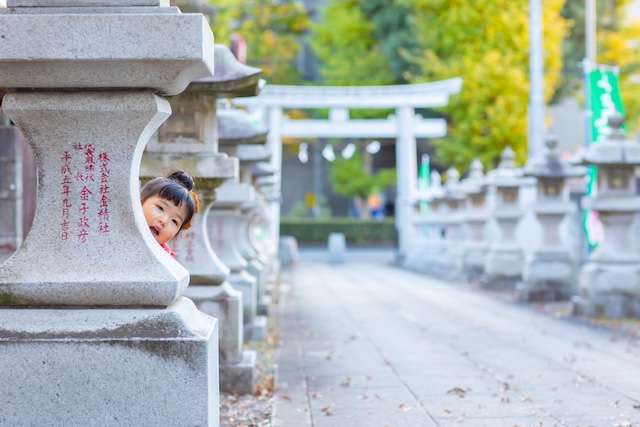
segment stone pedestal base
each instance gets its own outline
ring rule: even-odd
[[[524,265],[522,281],[517,288],[519,300],[524,302],[529,301],[551,301],[568,300],[577,293],[576,283],[577,279],[577,272],[574,264],[566,253],[550,252],[536,252]]]
[[[267,329],[267,320],[266,316],[255,316],[253,321],[250,323],[244,323],[244,337],[246,341],[261,341],[266,339]]]
[[[223,282],[221,285],[197,286],[191,285],[187,287],[183,295],[193,300],[197,307],[203,312],[218,319],[220,363],[239,363],[242,361],[243,345],[243,326],[242,293],[236,290],[227,282]]]
[[[264,295],[258,302],[257,309],[257,313],[258,315],[267,316],[269,315],[269,310],[271,303],[272,300],[270,296]]]
[[[242,293],[243,313],[244,323],[252,323],[257,311],[257,283],[255,277],[248,274],[243,270],[233,272],[228,276],[228,281],[234,289]]]
[[[580,273],[579,281],[580,295],[573,298],[573,309],[575,314],[590,317],[596,317],[605,316],[611,318],[631,317],[640,318],[640,266],[634,263],[626,264],[601,263],[594,262],[584,266]]]
[[[196,286],[190,285],[185,291],[184,295],[194,300],[198,308],[205,313],[214,317],[218,318],[220,339],[219,343],[220,365],[220,391],[229,393],[250,394],[255,390],[256,365],[256,355],[254,351],[243,351],[243,342],[244,332],[242,302],[242,293],[234,289],[227,281],[221,285],[215,286]]]
[[[181,298],[165,309],[0,309],[0,360],[7,369],[0,370],[0,395],[2,399],[0,425],[15,426],[63,425],[68,426],[110,425],[151,426],[213,426],[219,423],[217,320],[198,311],[189,299]]]
[[[516,248],[498,248],[490,251],[487,257],[485,265],[485,276],[482,282],[482,286],[489,289],[495,289],[500,290],[513,289],[517,283],[521,280],[522,271],[524,262],[523,254],[521,250]]]
[[[248,260],[247,273],[256,279],[256,294],[257,314],[262,315],[268,315],[268,305],[265,306],[264,296],[266,291],[267,274],[266,276],[267,271],[264,264],[255,259],[251,260]]]
[[[220,389],[222,392],[238,394],[249,394],[253,393],[255,389],[256,367],[256,351],[243,351],[241,363],[229,364],[220,363]]]

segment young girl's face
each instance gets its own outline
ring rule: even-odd
[[[186,206],[176,206],[170,201],[157,196],[152,196],[145,201],[142,206],[145,218],[152,234],[158,243],[162,245],[166,243],[178,234],[181,228],[186,214]]]

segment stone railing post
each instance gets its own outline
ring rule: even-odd
[[[462,264],[461,268],[467,280],[473,283],[478,282],[484,273],[484,266],[488,249],[488,245],[486,241],[485,230],[489,215],[486,198],[487,192],[483,171],[483,164],[477,159],[471,163],[468,177],[460,182],[460,190],[465,198],[465,210],[463,216],[463,220],[466,230],[463,246]]]

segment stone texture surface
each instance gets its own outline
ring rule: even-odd
[[[217,426],[219,414],[217,331],[217,320],[201,313],[189,299],[182,298],[165,309],[66,309],[0,309],[0,357],[8,368],[0,370],[2,410],[0,414],[0,424],[10,426],[43,426],[47,425],[84,426],[120,425],[125,426]]]
[[[212,75],[214,64],[213,37],[207,21],[201,14],[71,14],[0,14],[2,42],[0,46],[0,86],[14,88],[57,89],[88,88],[112,89],[117,88],[152,88],[169,95],[181,93],[192,80]]]
[[[188,272],[162,250],[148,230],[139,201],[138,170],[145,142],[170,112],[168,102],[149,92],[114,92],[7,93],[3,101],[4,112],[20,127],[34,149],[38,163],[39,183],[36,213],[31,230],[23,245],[0,269],[0,301],[1,305],[144,306],[165,306],[173,302],[188,284]]]
[[[231,98],[253,96],[258,95],[264,83],[261,79],[262,73],[261,69],[250,67],[239,62],[228,47],[217,43],[214,47],[215,65],[213,76],[199,79],[189,85],[187,92],[193,91],[198,93],[209,92],[215,93],[215,96],[221,98]]]

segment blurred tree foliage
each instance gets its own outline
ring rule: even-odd
[[[243,1],[233,0],[209,0],[218,10],[212,28],[216,43],[231,46],[231,36],[235,33],[241,35],[247,43],[247,65],[262,69],[264,77],[270,84],[295,84],[300,83],[300,78],[297,68],[297,60],[300,47],[300,37],[308,30],[309,19],[307,11],[295,0],[247,0]]]
[[[348,197],[358,199],[362,207],[366,207],[367,198],[376,190],[383,190],[388,187],[394,186],[396,182],[396,172],[395,168],[388,168],[380,169],[375,173],[371,173],[365,166],[365,159],[363,154],[357,150],[352,157],[347,159],[341,156],[337,156],[331,167],[329,176],[335,193]],[[368,213],[363,210],[363,217],[368,218]]]
[[[436,156],[438,161],[456,166],[460,170],[466,170],[473,159],[477,157],[487,166],[495,167],[501,152],[508,144],[515,150],[519,164],[526,160],[527,146],[527,107],[529,95],[529,67],[528,0],[400,0],[402,4],[412,8],[414,23],[419,39],[424,47],[424,53],[411,56],[421,67],[421,72],[411,80],[415,82],[431,81],[460,76],[464,81],[461,93],[452,97],[443,111],[450,117],[449,137],[436,141]],[[559,15],[565,0],[543,0],[545,89],[545,100],[549,101],[559,84],[562,61],[561,43],[570,25]]]
[[[389,63],[389,59],[384,56],[380,44],[374,35],[374,25],[364,13],[360,6],[360,0],[330,0],[322,12],[322,20],[318,23],[311,26],[313,33],[309,40],[310,44],[320,63],[320,72],[323,79],[323,84],[330,85],[349,86],[386,85],[395,83],[393,71]]]

